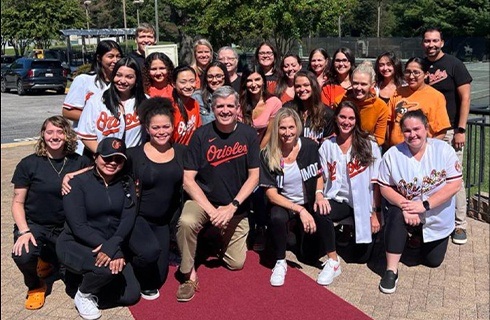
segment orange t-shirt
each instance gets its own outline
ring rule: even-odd
[[[168,98],[173,101],[172,93],[173,91],[173,86],[169,84],[166,85],[166,86],[161,89],[159,89],[155,87],[152,86],[148,88],[148,95],[151,97],[163,97]]]
[[[289,96],[285,90],[281,95],[280,98],[281,103],[284,105],[285,103],[294,99],[294,95],[292,98],[290,95]]]
[[[188,145],[191,138],[196,129],[201,126],[200,108],[198,102],[190,97],[184,105],[187,112],[188,120],[186,124],[179,109],[178,104],[174,101],[174,129],[172,138],[173,142]]]
[[[403,142],[404,138],[399,123],[402,116],[408,111],[421,109],[428,118],[429,133],[429,137],[433,137],[442,131],[451,127],[448,115],[446,109],[446,101],[444,95],[429,85],[425,86],[414,92],[408,86],[398,88],[388,102],[388,108],[390,113],[389,117],[388,128],[389,138],[387,142],[389,147]]]
[[[333,84],[326,84],[322,87],[321,96],[321,101],[328,107],[332,109],[335,109],[336,105],[340,103],[346,92],[346,89],[339,85]]]
[[[388,107],[383,100],[374,96],[361,101],[346,95],[341,101],[350,101],[357,106],[360,114],[361,122],[360,122],[362,130],[367,132],[375,137],[378,145],[381,146],[385,142],[389,113]]]

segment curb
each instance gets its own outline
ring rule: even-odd
[[[35,145],[37,142],[37,140],[33,141],[26,141],[10,143],[1,144],[1,149],[15,148],[16,147],[22,146]]]

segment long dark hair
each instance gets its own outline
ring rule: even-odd
[[[340,85],[340,81],[338,77],[338,74],[335,68],[335,59],[337,54],[339,53],[343,53],[349,61],[351,66],[349,72],[349,78],[352,74],[352,73],[356,66],[355,62],[355,58],[354,54],[350,49],[345,47],[340,47],[342,48],[337,49],[332,56],[332,62],[329,69],[328,74],[328,78],[327,83],[330,84]]]
[[[133,69],[135,73],[136,79],[135,84],[131,91],[132,96],[135,98],[134,109],[137,113],[138,107],[143,101],[147,99],[146,94],[145,96],[141,71],[138,62],[133,58],[129,57],[125,57],[118,61],[115,66],[112,73],[111,78],[111,83],[113,83],[115,77],[120,68],[124,66]],[[121,103],[119,92],[113,84],[108,89],[104,91],[102,98],[103,98],[103,102],[112,115],[118,118],[119,116],[119,106]]]
[[[355,104],[350,101],[342,101],[335,110],[335,118],[336,120],[341,110],[345,108],[349,108],[353,110],[355,115],[356,120],[352,134],[352,141],[351,158],[357,160],[360,164],[364,166],[368,166],[372,164],[375,159],[373,155],[370,141],[372,140],[369,136],[369,134],[361,129],[361,120],[359,111]],[[340,134],[339,130],[338,123],[334,126],[334,130],[337,136]]]
[[[218,61],[212,61],[206,68],[203,74],[203,85],[201,85],[202,89],[201,93],[204,103],[206,103],[212,95],[213,91],[209,86],[207,76],[209,71],[211,67],[217,67],[221,69],[223,71],[224,75],[224,82],[223,86],[231,86],[231,83],[228,72],[225,65],[222,63]]]
[[[143,73],[145,89],[146,93],[152,85],[152,80],[150,74],[151,65],[153,61],[158,60],[162,61],[165,66],[167,70],[167,81],[170,85],[172,82],[172,74],[174,69],[174,65],[171,59],[165,54],[161,52],[154,52],[145,58]]]
[[[102,88],[105,83],[105,77],[102,64],[102,57],[108,52],[114,49],[118,51],[120,56],[122,57],[122,50],[118,43],[112,40],[101,40],[97,46],[92,63],[91,68],[91,73],[94,73],[96,75],[95,79],[95,83],[97,87]]]
[[[195,69],[188,65],[182,65],[175,68],[172,74],[172,79],[174,86],[174,88],[172,92],[172,96],[174,101],[177,105],[181,115],[186,123],[188,122],[188,115],[183,101],[179,94],[178,93],[175,84],[177,80],[179,73],[186,72],[184,71],[189,71],[193,73],[196,78],[197,76]]]
[[[261,96],[264,102],[272,96],[267,89],[267,81],[264,72],[261,67],[257,63],[250,68],[243,71],[241,80],[240,91],[240,106],[242,110],[243,122],[250,125],[253,121],[252,117],[252,113],[255,106],[252,105],[252,98],[251,93],[247,89],[247,79],[252,73],[257,73],[262,77],[263,83],[261,90]]]
[[[310,83],[311,89],[311,95],[307,104],[305,106],[305,102],[299,98],[297,93],[292,101],[284,105],[294,109],[301,115],[304,111],[308,111],[308,117],[311,122],[311,129],[318,132],[324,129],[327,123],[326,114],[326,106],[322,103],[321,98],[321,90],[317,80],[316,76],[313,72],[300,70],[294,77],[294,82],[296,82],[296,78],[303,77],[307,78]]]
[[[291,57],[296,59],[300,67],[302,66],[302,62],[300,57],[296,54],[291,53],[287,53],[282,59],[280,64],[281,76],[278,78],[276,88],[274,94],[280,98],[282,94],[286,89],[288,84],[287,83],[287,79],[286,75],[283,70],[284,66],[284,62],[286,58],[290,58]]]
[[[376,82],[379,88],[383,81],[383,76],[379,70],[379,63],[380,59],[384,57],[388,58],[388,59],[393,66],[394,70],[394,82],[397,87],[401,86],[402,85],[404,80],[402,66],[401,62],[393,52],[384,52],[377,57],[375,64]]]

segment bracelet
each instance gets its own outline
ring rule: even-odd
[[[372,206],[372,211],[378,213],[382,211],[382,208],[379,206]]]
[[[319,189],[318,188],[315,192],[315,194],[321,193],[323,196],[323,190]]]
[[[26,230],[22,232],[18,231],[17,234],[19,237],[24,235],[28,233],[31,233],[31,230],[29,229]]]
[[[298,211],[298,215],[304,210],[306,209],[303,207]]]

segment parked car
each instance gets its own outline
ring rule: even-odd
[[[19,57],[12,55],[1,55],[1,67],[2,73],[4,69],[5,69]]]
[[[19,58],[3,71],[2,69],[0,92],[8,92],[12,89],[17,90],[18,95],[23,95],[30,91],[37,91],[54,90],[59,94],[64,94],[67,83],[67,70],[62,67],[60,60],[54,59],[45,59]]]

